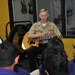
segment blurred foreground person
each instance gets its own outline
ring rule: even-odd
[[[7,41],[2,41],[4,42],[0,43],[0,75],[29,75],[29,73],[25,70],[19,69],[21,68],[16,67],[16,64],[18,64],[18,62],[20,55],[19,57],[19,52],[17,47],[11,43]],[[15,68],[16,68],[16,69],[15,70]]]
[[[48,46],[47,49],[43,52],[42,57],[42,65],[40,65],[39,69],[40,75],[75,75],[75,63],[71,62],[73,61],[68,61],[67,56],[67,55],[64,49],[64,45],[61,39],[57,38],[58,37],[54,37],[48,42]]]

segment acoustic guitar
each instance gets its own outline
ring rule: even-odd
[[[28,32],[24,35],[22,43],[22,48],[25,50],[32,46],[34,46],[38,47],[39,45],[39,41],[44,40],[50,39],[53,38],[49,36],[43,37],[32,39],[28,39]],[[37,32],[37,34],[38,34],[38,33]]]

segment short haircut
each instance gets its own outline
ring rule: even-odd
[[[7,41],[4,41],[4,42],[0,44],[0,67],[4,67],[11,66],[14,62],[15,58],[19,55],[19,51],[17,47],[13,44]]]
[[[44,9],[41,9],[39,13],[44,12],[48,12],[48,10],[43,8]]]
[[[56,46],[52,44],[53,45],[44,50],[44,52],[42,53],[42,60],[41,60],[42,61],[42,66],[43,66],[44,70],[47,70],[50,75],[67,75],[68,74],[68,61],[67,61],[67,55],[66,55],[65,50],[63,50],[63,47],[60,47],[60,44],[58,44]],[[60,40],[62,44],[62,41],[59,38],[58,41]],[[52,40],[55,42],[57,42],[53,40],[54,38]],[[49,42],[51,44],[50,42]],[[56,39],[56,38],[55,38]],[[58,42],[59,43],[59,42]],[[55,46],[55,47],[54,47]]]

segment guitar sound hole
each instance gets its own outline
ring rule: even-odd
[[[30,44],[35,44],[35,42],[31,41],[30,40]]]

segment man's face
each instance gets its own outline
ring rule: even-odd
[[[48,12],[41,12],[39,15],[40,18],[42,23],[46,23],[47,21],[47,19],[49,16]]]

